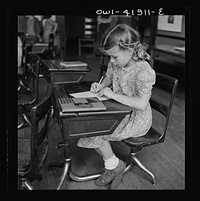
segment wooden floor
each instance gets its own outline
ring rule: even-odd
[[[172,110],[165,142],[160,144],[145,148],[139,153],[138,157],[148,169],[154,173],[157,181],[156,185],[152,185],[149,176],[136,166],[133,167],[130,171],[126,173],[117,189],[122,190],[170,190],[174,189],[181,190],[185,189],[185,101],[184,97],[185,97],[183,90],[178,88],[177,96],[176,96]],[[54,161],[62,161],[62,151],[56,149],[55,146],[61,140],[59,127],[55,120],[52,119],[49,130],[49,136],[50,150],[45,164],[41,170],[41,174],[44,180],[40,181],[36,180],[32,182],[34,189],[39,190],[54,190],[57,188],[62,171],[62,168],[56,168],[50,172],[46,171],[49,164]],[[83,175],[101,171],[103,167],[103,162],[99,155],[92,149],[85,149],[76,146],[76,142],[75,140],[71,142],[71,148],[73,157],[72,164],[73,171],[79,175]],[[110,189],[106,186],[105,188],[100,188],[95,185],[95,180],[84,182],[74,182],[68,176],[65,180],[61,190],[90,190],[94,189],[99,190],[105,190]],[[123,160],[127,161],[128,153],[128,147],[121,142],[114,142],[112,145],[114,151],[117,156]],[[89,61],[89,66],[92,70],[85,79],[97,80],[98,68],[91,60],[99,61],[98,58],[94,58],[93,56],[87,56],[85,61]],[[40,85],[45,91],[45,81],[41,77]],[[160,124],[160,119],[155,116],[154,119],[154,124]],[[43,98],[42,90],[40,90],[40,97]]]

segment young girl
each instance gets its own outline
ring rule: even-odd
[[[118,24],[109,31],[102,40],[102,49],[110,58],[105,79],[100,83],[94,82],[91,86],[91,91],[97,93],[101,96],[104,95],[118,102],[133,108],[132,114],[125,117],[111,135],[83,138],[79,139],[77,145],[80,147],[93,148],[103,157],[105,168],[100,177],[96,181],[96,185],[102,186],[111,183],[111,189],[116,188],[120,182],[126,166],[125,162],[116,157],[112,150],[112,148],[109,141],[120,141],[127,138],[145,135],[152,125],[152,113],[149,101],[151,94],[152,86],[155,82],[155,73],[154,71],[146,60],[149,60],[150,58],[146,51],[146,47],[140,43],[140,37],[138,32],[126,24]]]

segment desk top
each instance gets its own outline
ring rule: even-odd
[[[44,51],[48,49],[48,46],[44,45],[32,45],[32,49],[30,53],[29,51],[29,54],[40,54],[44,53]]]
[[[34,36],[26,36],[25,38],[25,42],[27,45],[31,45],[35,44],[38,39],[38,37]]]
[[[60,107],[58,107],[59,111],[59,116],[62,117],[69,117],[76,116],[74,117],[81,116],[89,116],[104,115],[123,114],[129,114],[132,110],[132,108],[130,107],[117,102],[111,99],[104,101],[102,101],[103,103],[106,107],[106,111],[96,111],[86,112],[68,113],[63,113]],[[79,82],[81,83],[77,83],[69,85],[63,85],[62,88],[58,88],[54,90],[54,95],[56,99],[57,95],[56,97],[57,90],[62,90],[62,92],[66,93],[66,96],[69,97],[69,94],[72,93],[87,91],[90,89],[91,83],[92,82]],[[59,103],[57,99],[56,101],[59,106]]]
[[[90,68],[86,67],[88,66],[82,67],[65,67],[61,65],[60,64],[61,60],[62,61],[61,59],[56,59],[58,60],[42,60],[43,63],[47,66],[49,71],[53,72],[57,71],[62,72],[86,72],[90,71]]]
[[[155,51],[159,51],[167,54],[175,55],[176,56],[185,58],[185,51],[181,51],[176,49],[175,46],[169,45],[159,45],[155,46],[152,46],[149,48]]]

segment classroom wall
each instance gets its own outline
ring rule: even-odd
[[[182,25],[181,32],[167,31],[157,29],[156,39],[155,41],[155,45],[166,44],[174,46],[185,46],[185,16],[183,16],[182,21]]]
[[[155,39],[155,46],[160,45],[171,45],[175,47],[181,47],[185,46],[185,16],[183,16],[182,21],[182,25],[181,32],[167,31],[157,29]],[[177,65],[177,61],[168,58],[162,57],[158,58],[160,61],[175,65]]]
[[[156,44],[154,45],[161,45],[159,44],[166,45],[171,45],[175,47],[177,46],[182,47],[180,46],[185,46],[185,40],[174,38],[176,39],[172,38],[170,38],[158,36],[156,38]]]
[[[169,31],[159,30],[158,28],[157,32],[157,35],[161,35],[168,36],[176,37],[184,40],[185,38],[185,17],[183,14],[182,23],[182,27],[181,32],[177,32]]]
[[[77,40],[79,38],[84,36],[84,20],[85,16],[67,16],[69,15],[65,16],[65,26],[67,38],[67,40]]]
[[[18,32],[22,32],[26,33],[26,23],[27,19],[25,15],[19,15],[18,18]]]
[[[132,16],[130,16],[118,15],[118,19],[117,23],[119,24],[123,23],[129,25],[129,26],[133,26],[133,20]]]

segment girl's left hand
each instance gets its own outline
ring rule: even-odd
[[[115,93],[110,89],[112,88],[106,87],[102,89],[98,94],[99,97],[100,95],[100,97],[104,95],[109,98],[112,98],[113,97]]]

